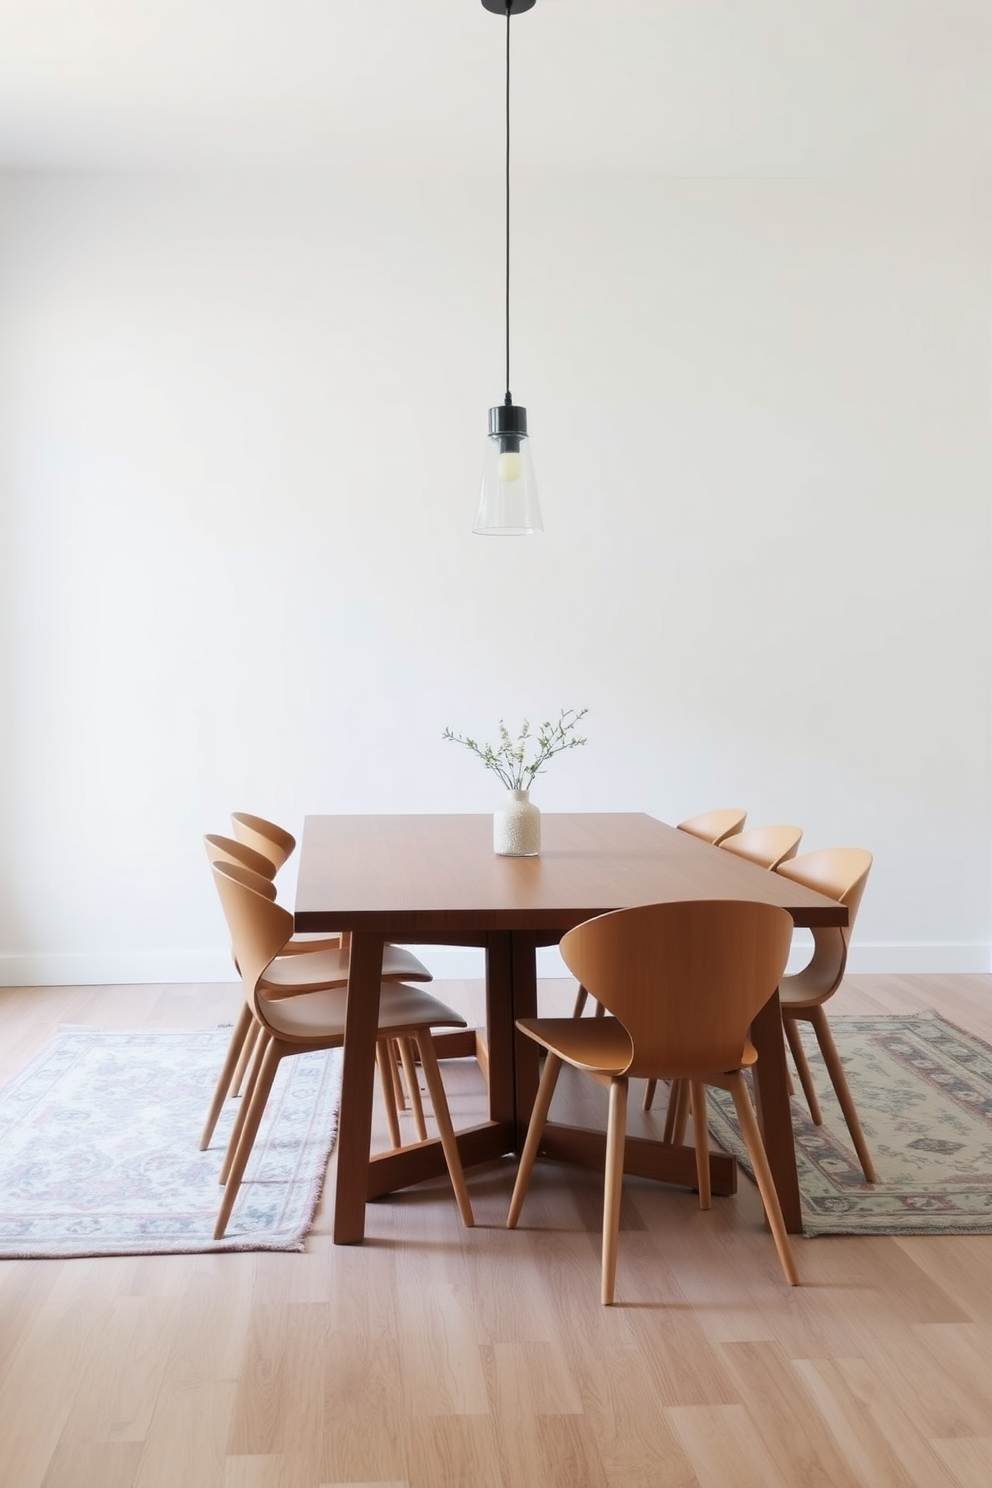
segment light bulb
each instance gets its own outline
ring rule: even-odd
[[[497,475],[499,480],[503,482],[519,481],[522,471],[522,462],[520,453],[516,451],[505,451],[499,455],[497,463]]]

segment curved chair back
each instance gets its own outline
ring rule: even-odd
[[[726,808],[711,811],[686,819],[678,824],[678,829],[715,845],[722,843],[726,838],[741,831],[747,815],[745,810],[738,808]]]
[[[781,864],[777,870],[780,874],[845,904],[848,909],[848,925],[844,927],[818,927],[813,929],[814,953],[807,967],[787,980],[790,986],[806,995],[824,1000],[834,992],[843,978],[851,935],[873,860],[870,852],[857,848],[831,848],[804,854]]]
[[[211,864],[218,863],[235,864],[246,868],[270,881],[274,877],[275,867],[271,859],[248,845],[236,839],[217,834],[208,834],[203,838],[208,858]]]
[[[248,813],[236,812],[231,814],[232,828],[236,838],[270,859],[275,873],[295,850],[296,840],[288,831],[265,819]]]
[[[229,929],[235,960],[243,982],[246,998],[263,1027],[268,1026],[264,1011],[264,1000],[258,997],[258,985],[267,967],[283,948],[293,934],[293,916],[274,901],[275,890],[271,881],[237,864],[214,863],[212,870]]]
[[[793,923],[786,909],[746,900],[693,900],[629,908],[604,914],[569,931],[560,942],[560,951],[573,976],[626,1028],[632,1050],[624,1074],[673,1079],[740,1068],[747,1048],[749,1023],[777,988],[790,951]]]
[[[801,827],[790,825],[775,825],[750,829],[731,835],[718,843],[721,847],[761,866],[773,870],[783,862],[794,857],[803,834]]]

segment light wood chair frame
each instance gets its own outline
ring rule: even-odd
[[[758,1058],[747,1034],[752,1018],[774,993],[788,959],[793,926],[788,912],[776,906],[745,901],[719,900],[660,904],[610,912],[573,929],[561,940],[561,955],[572,972],[606,1010],[603,1018],[539,1018],[518,1020],[517,1028],[545,1048],[545,1062],[506,1221],[509,1229],[517,1225],[561,1067],[565,1062],[609,1087],[604,1198],[601,1301],[608,1306],[614,1299],[628,1083],[633,1076],[686,1082],[700,1110],[705,1110],[704,1086],[713,1083],[731,1092],[783,1271],[790,1285],[798,1283],[795,1264],[761,1137],[742,1072]],[[711,1206],[706,1121],[696,1140],[697,1178],[702,1208]]]
[[[872,864],[872,854],[861,848],[832,848],[804,854],[780,865],[779,874],[830,896],[848,907],[848,924],[844,927],[821,927],[811,930],[814,946],[811,959],[801,971],[784,977],[779,989],[784,1031],[814,1125],[822,1125],[823,1118],[798,1025],[805,1021],[811,1025],[867,1183],[877,1183],[877,1174],[857,1110],[823,1006],[835,994],[845,975],[851,935]]]
[[[213,1238],[224,1236],[280,1061],[296,1053],[343,1047],[347,988],[328,981],[292,997],[272,1000],[265,977],[293,933],[293,918],[259,887],[258,876],[237,865],[216,863],[212,870],[230,931],[247,1004],[260,1029],[250,1084],[235,1122],[221,1174],[224,1192]],[[433,1107],[434,1117],[462,1221],[469,1228],[474,1220],[431,1033],[432,1027],[466,1027],[465,1019],[420,987],[385,981],[380,990],[380,1045],[398,1037],[415,1041]]]

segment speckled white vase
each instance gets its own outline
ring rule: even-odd
[[[493,814],[493,845],[495,854],[507,856],[534,856],[540,853],[541,827],[541,816],[539,808],[531,802],[527,790],[508,791],[505,806]]]

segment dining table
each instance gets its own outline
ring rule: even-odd
[[[492,816],[480,814],[408,814],[314,815],[306,817],[300,850],[294,919],[297,932],[347,932],[350,950],[332,1238],[341,1245],[364,1239],[366,1202],[446,1172],[439,1140],[370,1154],[376,1034],[383,944],[481,947],[485,953],[485,1027],[477,1043],[488,1073],[489,1119],[457,1132],[465,1167],[520,1153],[537,1089],[540,1049],[516,1030],[516,1019],[537,1015],[537,950],[557,943],[567,930],[601,913],[640,904],[707,899],[755,900],[787,908],[797,927],[842,926],[848,922],[845,905],[643,813],[543,813],[541,853],[528,857],[504,857],[493,852]],[[752,1024],[751,1037],[758,1054],[753,1085],[758,1118],[787,1228],[798,1233],[802,1223],[781,1019],[777,991]],[[692,1189],[697,1184],[694,1149],[645,1136],[627,1140],[624,1167],[627,1172]],[[540,1155],[567,1162],[604,1167],[606,1132],[551,1121],[545,1128]],[[736,1192],[737,1164],[730,1154],[710,1151],[711,1185],[716,1195]],[[440,1054],[475,1053],[476,1034],[472,1032],[436,1036]]]

